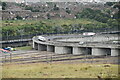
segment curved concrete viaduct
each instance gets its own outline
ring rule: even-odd
[[[120,54],[120,47],[119,43],[113,43],[113,41],[118,41],[118,34],[99,34],[92,36],[85,36],[78,34],[80,35],[76,34],[73,34],[69,35],[64,35],[48,36],[43,36],[48,40],[44,42],[38,40],[38,36],[33,37],[33,48],[40,51],[45,51],[54,52],[56,54],[67,54],[80,55],[80,54],[100,56],[106,55],[117,56]],[[79,44],[80,41],[85,43],[82,44]]]

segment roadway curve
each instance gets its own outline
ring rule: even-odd
[[[101,34],[97,34],[93,36],[84,36],[80,34],[71,34],[67,35],[54,35],[46,36],[42,35],[48,40],[45,42],[43,42],[38,40],[38,36],[33,37],[33,42],[40,44],[49,45],[60,46],[64,46],[77,47],[75,46],[80,47],[93,47],[108,48],[120,48],[120,45],[115,43],[113,43],[113,41],[118,40],[118,34],[103,34],[105,35]],[[78,43],[81,42],[80,41],[85,43],[81,45]]]

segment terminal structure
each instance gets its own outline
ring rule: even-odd
[[[119,56],[120,52],[120,48],[119,45],[120,47],[118,40],[118,34],[97,34],[93,36],[85,36],[78,34],[80,35],[75,35],[71,34],[73,35],[66,35],[48,36],[44,36],[46,39],[46,41],[42,41],[38,40],[38,36],[34,37],[33,37],[32,41],[33,39],[33,48],[40,51],[45,51],[54,52],[56,54],[68,54],[79,55],[83,54],[88,55],[101,56],[108,55],[115,56]],[[80,42],[83,42],[81,45]]]

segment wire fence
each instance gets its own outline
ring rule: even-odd
[[[13,36],[4,36],[0,37],[0,40],[4,41],[11,40],[24,39],[30,39],[34,37],[34,36],[43,35],[50,35],[63,34],[79,34],[85,32],[96,32],[94,33],[98,32],[96,33],[106,32],[107,33],[112,31],[109,31],[114,29],[108,28],[98,28],[100,29],[97,29],[93,30],[95,29],[83,30],[77,30],[71,31],[61,32],[47,33],[39,33],[27,35],[23,35]],[[2,38],[2,39],[1,40],[1,38]]]
[[[61,32],[49,33],[39,33],[35,34],[25,35],[13,36],[3,36],[2,39],[3,41],[10,40],[23,39],[29,39],[35,37],[33,36],[44,35],[50,35],[63,34],[69,34],[78,33],[82,33],[82,31],[72,31],[68,32]]]
[[[45,62],[45,63],[60,62],[66,62],[71,63],[75,62],[82,63],[112,63],[117,64],[119,63],[117,57],[104,56],[100,56],[86,55],[75,55],[69,54],[59,55],[47,52],[43,52],[47,54],[35,53],[28,53],[22,54],[24,53],[20,54],[17,54],[17,55],[10,53],[12,54],[4,54],[1,56],[2,60],[1,62],[0,60],[0,62],[5,63],[18,63],[16,64],[30,63]]]

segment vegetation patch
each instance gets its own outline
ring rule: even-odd
[[[117,78],[118,76],[118,65],[110,64],[84,64],[86,63],[82,64],[75,64],[77,63],[71,64],[55,63],[50,64],[44,63],[33,63],[35,64],[31,63],[33,64],[8,64],[10,65],[6,64],[3,64],[3,75],[2,73],[3,78],[97,78],[97,76],[100,76],[102,78]],[[112,67],[103,67],[106,65],[110,65]]]
[[[32,47],[30,46],[26,46],[22,47],[17,47],[16,50],[32,50]]]
[[[13,36],[28,35],[42,33],[40,34],[45,33],[53,33],[66,32],[73,31],[88,30],[95,30],[96,32],[96,29],[103,28],[113,28],[112,23],[116,24],[114,26],[118,23],[117,22],[112,20],[109,21],[110,25],[109,25],[106,23],[99,22],[95,20],[85,18],[81,18],[79,19],[63,19],[55,20],[57,19],[51,20],[39,20],[35,21],[31,20],[9,20],[3,21],[2,31],[2,35],[3,37],[8,36]]]

